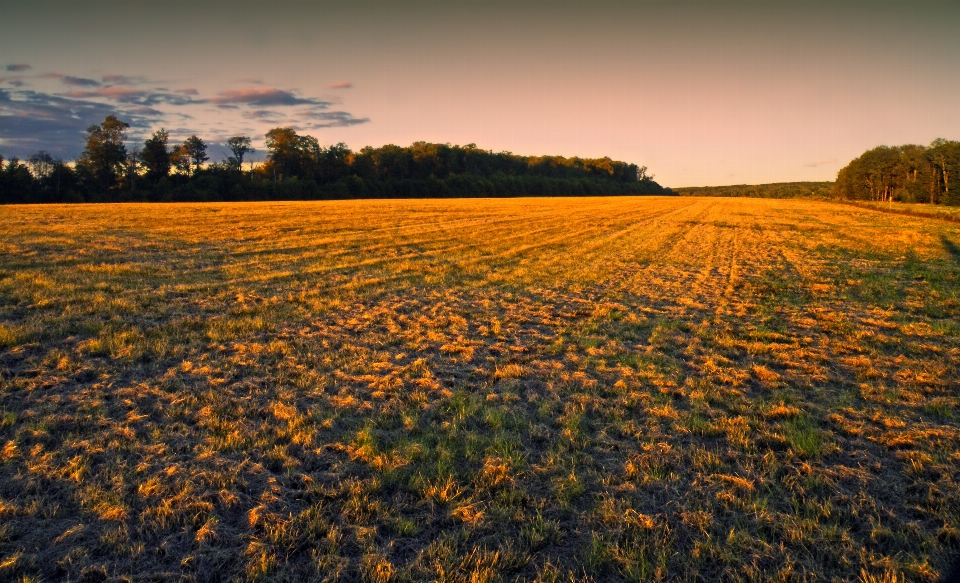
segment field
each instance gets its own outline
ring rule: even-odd
[[[892,202],[862,201],[851,201],[847,204],[851,204],[865,208],[869,208],[891,213],[931,218],[938,218],[949,221],[960,222],[960,207],[940,205]]]
[[[0,207],[0,579],[14,581],[658,581],[935,581],[960,544],[960,224],[812,201],[642,197],[614,198]]]

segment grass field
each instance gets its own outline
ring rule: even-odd
[[[938,218],[950,221],[960,222],[960,207],[943,205],[891,202],[865,201],[850,201],[851,204],[862,207],[875,209],[883,212],[896,213],[921,217]]]
[[[0,579],[15,581],[620,581],[934,581],[960,547],[960,224],[806,200],[632,198],[0,207]]]

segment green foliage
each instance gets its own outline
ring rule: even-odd
[[[937,139],[928,147],[918,145],[880,146],[866,152],[839,171],[835,182],[803,182],[680,188],[675,191],[682,196],[704,196],[727,197],[836,199],[883,202],[925,203],[960,205],[960,189],[957,184],[960,173],[960,142]]]
[[[458,146],[417,142],[407,147],[391,145],[354,152],[342,143],[323,148],[313,136],[300,135],[292,128],[275,128],[266,133],[267,161],[245,173],[242,168],[244,156],[254,151],[249,136],[234,136],[225,142],[232,155],[222,162],[208,165],[207,144],[195,134],[178,146],[168,147],[169,135],[162,128],[146,141],[137,159],[135,151],[128,162],[122,140],[126,125],[111,116],[100,126],[91,126],[87,150],[73,171],[58,165],[61,180],[66,173],[72,174],[69,187],[49,194],[49,176],[35,171],[34,176],[18,161],[11,161],[0,178],[0,203],[88,201],[218,201],[478,197],[636,195],[641,194],[673,194],[647,175],[647,168],[606,158],[588,159],[553,156],[530,157],[479,149],[473,144]],[[146,180],[139,180],[141,166]],[[119,180],[125,169],[127,180]]]
[[[941,203],[955,205],[960,204],[960,198],[955,185],[951,192],[951,181],[955,182],[960,169],[960,142],[937,139],[928,147],[909,145],[890,147],[882,146],[869,150],[839,171],[833,194],[836,198],[855,200]]]
[[[233,155],[226,161],[237,170],[242,170],[243,159],[246,154],[256,152],[252,145],[251,138],[246,136],[235,136],[227,139],[226,145]]]
[[[190,160],[194,166],[195,172],[198,171],[203,163],[209,160],[209,156],[206,155],[207,146],[205,142],[196,135],[192,135],[184,141],[183,145]]]
[[[86,148],[77,162],[77,166],[83,171],[89,181],[94,182],[101,194],[105,194],[112,188],[116,187],[118,179],[122,173],[126,162],[127,153],[123,142],[126,130],[130,127],[128,123],[118,120],[114,115],[108,115],[102,124],[89,126],[86,141]]]
[[[146,178],[151,181],[155,182],[169,175],[171,166],[171,162],[170,153],[167,146],[169,137],[167,132],[162,128],[154,133],[152,137],[145,142],[141,154],[140,160],[146,170]]]
[[[722,186],[692,187],[673,189],[681,196],[741,197],[782,199],[793,198],[825,199],[829,197],[833,183],[829,182],[788,182],[754,185],[738,185]]]

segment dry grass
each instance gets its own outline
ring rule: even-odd
[[[923,217],[939,218],[947,220],[960,222],[960,207],[955,206],[935,205],[920,203],[883,202],[871,201],[850,201],[848,204],[870,209],[874,209],[886,212],[898,213]]]
[[[800,201],[651,198],[619,198],[205,205],[0,207],[0,580],[523,581],[934,581],[960,545],[960,227],[952,223]]]

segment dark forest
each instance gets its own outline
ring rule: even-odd
[[[606,158],[591,159],[550,156],[521,156],[507,152],[493,153],[470,144],[463,146],[418,142],[406,147],[390,145],[353,152],[343,143],[324,147],[312,136],[299,134],[292,128],[275,128],[266,133],[267,160],[260,165],[244,164],[254,150],[249,136],[230,137],[224,145],[233,153],[222,161],[209,163],[208,144],[195,134],[180,144],[171,144],[168,133],[161,129],[140,145],[128,148],[125,143],[128,124],[110,115],[102,124],[88,127],[83,154],[71,165],[40,151],[24,160],[0,158],[0,203],[304,200],[330,199],[625,195],[671,193],[647,176],[647,168]]]

